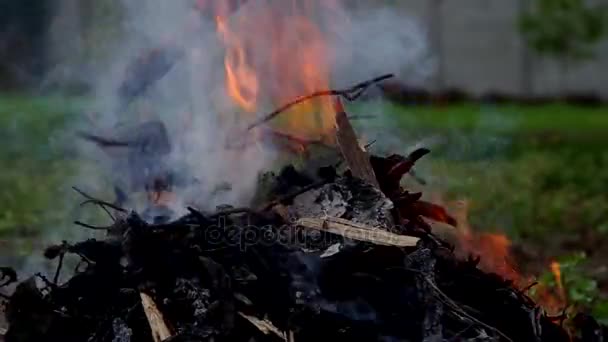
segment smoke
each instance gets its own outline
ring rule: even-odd
[[[367,7],[352,10],[348,15],[350,26],[348,30],[337,30],[330,41],[334,54],[332,73],[336,81],[346,84],[359,82],[364,79],[387,73],[393,73],[399,81],[409,84],[423,84],[433,73],[435,69],[435,62],[430,50],[422,24],[413,17],[394,7]]]
[[[243,133],[246,125],[291,97],[311,91],[292,78],[290,72],[275,66],[270,49],[277,37],[259,32],[281,33],[283,53],[282,62],[289,65],[316,45],[308,36],[302,36],[302,25],[285,19],[278,30],[252,30],[252,26],[238,25],[271,7],[274,11],[264,14],[270,21],[250,22],[254,29],[280,22],[281,15],[289,12],[294,1],[275,1],[250,0],[225,15],[235,34],[253,42],[247,53],[256,66],[262,86],[258,95],[256,113],[245,113],[227,96],[224,64],[225,46],[218,37],[215,17],[195,11],[195,4],[208,1],[180,0],[111,0],[95,2],[72,0],[57,0],[54,16],[48,36],[47,49],[51,70],[40,86],[44,89],[58,85],[79,88],[84,85],[92,90],[85,101],[86,110],[53,140],[65,144],[66,157],[79,159],[80,169],[65,180],[66,197],[48,211],[74,209],[68,216],[72,219],[83,219],[78,194],[71,193],[70,186],[77,186],[90,194],[108,201],[114,201],[113,185],[128,183],[129,172],[125,167],[128,155],[120,149],[103,150],[74,136],[75,132],[84,131],[118,140],[131,137],[138,123],[151,120],[163,121],[168,131],[173,151],[164,163],[178,173],[184,184],[177,189],[178,200],[171,209],[179,216],[189,204],[208,211],[221,204],[249,205],[256,189],[259,174],[275,165],[277,153],[272,147],[255,143]],[[386,73],[394,73],[401,80],[411,83],[422,82],[432,74],[434,67],[421,24],[402,11],[377,1],[369,7],[352,6],[352,1],[297,0],[303,6],[300,15],[316,24],[324,43],[323,56],[311,66],[328,79],[327,87],[343,87]],[[136,59],[157,48],[179,50],[182,56],[168,72],[128,106],[123,106],[118,91],[127,77],[126,70]],[[66,226],[45,230],[36,243],[38,247],[64,240],[75,241],[97,235],[66,222]],[[40,272],[52,277],[55,264],[36,254],[26,259],[20,268],[21,274]],[[85,217],[101,225],[108,224],[107,217],[86,213]],[[248,141],[242,149],[229,148],[230,142]],[[143,210],[144,201],[135,201],[133,209]],[[276,97],[276,93],[284,91],[286,96]]]
[[[180,206],[191,203],[208,210],[219,204],[246,205],[254,193],[259,173],[272,165],[276,155],[272,148],[253,143],[238,151],[227,148],[225,142],[243,138],[243,126],[278,105],[278,100],[265,90],[285,88],[289,78],[279,76],[282,70],[273,69],[269,49],[277,38],[259,33],[266,30],[252,30],[252,26],[237,25],[261,13],[272,14],[271,22],[256,22],[257,27],[280,22],[280,16],[293,10],[292,2],[249,0],[226,16],[235,34],[252,42],[247,53],[257,70],[269,72],[269,77],[260,72],[259,79],[265,85],[258,94],[256,114],[244,113],[226,94],[224,68],[225,45],[219,40],[214,16],[195,11],[195,1],[146,0],[142,1],[109,1],[115,22],[109,24],[101,13],[96,13],[95,5],[79,15],[73,0],[64,0],[59,2],[56,21],[70,29],[56,31],[51,42],[58,42],[57,35],[81,49],[92,49],[88,55],[97,56],[71,66],[86,74],[94,95],[89,106],[96,116],[83,116],[83,120],[73,124],[72,130],[85,130],[100,134],[116,135],[119,127],[127,127],[121,135],[129,135],[129,125],[142,120],[156,119],[165,123],[170,134],[173,150],[168,163],[192,183],[179,191],[181,201],[175,210],[184,210]],[[412,18],[392,7],[377,4],[370,8],[347,8],[346,2],[303,0],[301,14],[317,25],[326,46],[324,63],[312,66],[328,73],[330,86],[344,86],[385,73],[394,73],[407,82],[419,82],[430,76],[433,66],[421,26]],[[125,68],[149,49],[168,46],[182,51],[183,55],[163,78],[156,82],[126,110],[121,108],[117,90],[125,79]],[[280,26],[283,42],[292,49],[293,59],[308,51],[313,43],[302,35],[301,26],[295,22]],[[81,153],[91,163],[95,163],[114,178],[127,177],[120,169],[108,167],[121,152],[105,153],[87,143],[82,143]],[[86,171],[71,182],[90,189],[107,188],[111,180],[109,176],[95,176]],[[94,34],[100,30],[107,30],[109,25],[115,34]],[[86,43],[97,36],[106,39]],[[87,32],[77,31],[75,27],[85,27]],[[110,10],[107,4],[96,10]],[[69,62],[59,64],[69,69]],[[80,25],[68,24],[74,20]]]

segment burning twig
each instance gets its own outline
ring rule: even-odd
[[[296,223],[297,226],[323,231],[342,236],[351,239],[359,241],[369,242],[380,245],[403,247],[414,247],[420,239],[415,237],[395,234],[368,226],[363,225],[347,220],[331,217],[323,219],[315,218],[305,218],[299,219]]]
[[[271,333],[275,334],[276,336],[285,341],[287,340],[286,334],[282,332],[271,322],[267,320],[263,319],[263,320],[256,317],[245,314],[239,311],[238,314],[252,324],[263,333],[268,336]]]
[[[110,208],[120,212],[125,213],[127,212],[127,210],[119,207],[111,203],[101,200],[95,198],[89,195],[83,191],[76,187],[72,187],[74,190],[84,197],[88,199],[79,205],[83,206],[87,204],[94,204],[98,205],[113,219],[111,220],[115,220],[114,216],[111,214],[107,208]]]
[[[380,187],[372,166],[368,155],[366,151],[362,149],[358,141],[357,136],[352,126],[349,121],[342,103],[339,98],[334,101],[334,107],[336,114],[336,135],[338,145],[353,175],[380,189]]]
[[[172,335],[166,323],[162,314],[159,310],[151,297],[144,293],[140,291],[140,296],[143,308],[149,323],[151,329],[154,342],[159,342],[164,341],[171,337]]]
[[[364,81],[349,88],[337,90],[326,90],[315,92],[309,95],[299,97],[273,111],[248,126],[247,130],[250,130],[272,120],[286,110],[296,105],[316,97],[329,96],[341,96],[349,101],[353,101],[360,97],[366,89],[372,85],[393,77],[393,74],[386,74],[388,75],[383,75],[370,80]]]
[[[74,224],[88,229],[95,230],[110,230],[114,227],[112,226],[95,226],[84,223],[80,221],[74,221]]]

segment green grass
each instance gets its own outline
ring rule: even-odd
[[[421,187],[409,180],[408,184],[429,194],[438,194],[446,201],[466,199],[470,201],[469,221],[476,230],[505,232],[520,247],[520,268],[524,273],[537,274],[546,273],[549,261],[582,252],[587,256],[583,266],[567,276],[597,282],[599,295],[585,299],[595,311],[607,312],[608,276],[606,269],[608,257],[608,191],[608,148],[608,108],[584,108],[557,104],[545,106],[493,106],[469,104],[445,107],[430,107],[387,105],[379,109],[378,104],[353,107],[351,112],[359,114],[371,112],[372,108],[388,114],[380,119],[370,119],[359,124],[376,133],[380,144],[392,135],[401,137],[389,144],[388,150],[405,152],[414,145],[431,147],[432,153],[420,161],[416,167],[417,174],[428,180],[428,185]],[[599,318],[608,320],[606,313]]]
[[[442,107],[383,105],[371,104],[353,106],[352,112],[358,114],[383,112],[385,116],[380,119],[369,119],[359,124],[375,134],[381,144],[393,135],[401,137],[388,144],[387,150],[405,152],[414,145],[431,147],[432,153],[417,164],[417,173],[430,183],[422,188],[410,180],[410,185],[430,194],[440,194],[445,201],[465,199],[470,201],[469,219],[474,229],[504,232],[527,252],[519,265],[522,270],[536,274],[546,273],[549,260],[563,258],[583,251],[586,256],[583,267],[567,271],[566,280],[579,284],[597,284],[599,291],[585,297],[584,301],[602,320],[607,321],[608,274],[605,270],[608,258],[608,214],[608,153],[608,107],[588,108],[557,104],[538,106],[504,105],[499,106],[470,104]],[[571,284],[573,292],[578,287]]]
[[[65,139],[64,131],[70,119],[74,117],[78,106],[78,102],[56,97],[1,96],[0,101],[0,135],[4,138],[0,147],[0,162],[2,166],[0,173],[0,238],[9,241],[3,247],[10,249],[11,253],[27,254],[29,249],[22,246],[32,245],[28,240],[54,231],[69,224],[70,207],[66,195],[69,190],[69,180],[79,166],[77,161],[70,157]]]
[[[416,143],[423,145],[431,136],[431,154],[419,163],[418,169],[431,180],[430,191],[440,191],[447,199],[468,198],[472,203],[471,219],[480,229],[500,227],[510,233],[513,237],[542,240],[546,234],[568,234],[573,231],[592,230],[602,233],[608,231],[608,195],[603,189],[608,188],[608,173],[604,172],[608,166],[608,134],[608,108],[587,108],[557,104],[538,106],[507,105],[499,106],[468,104],[444,107],[403,106],[388,104],[379,109],[387,116],[364,124],[369,127],[375,125],[381,139],[386,131],[401,135],[405,148]],[[357,113],[371,112],[372,108],[378,110],[378,104],[368,104],[352,109]],[[389,149],[400,148],[393,143]]]
[[[446,128],[468,130],[474,129],[482,125],[497,132],[509,132],[515,127],[522,131],[533,132],[555,131],[563,133],[578,133],[592,131],[596,132],[608,127],[608,108],[596,107],[583,107],[557,103],[539,106],[510,104],[498,105],[481,105],[472,103],[447,106],[430,106],[416,105],[408,106],[384,103],[382,107],[382,112],[397,118],[402,125],[414,124],[430,128]],[[373,113],[378,111],[377,104],[370,103],[366,105],[358,106],[357,111]],[[496,119],[493,123],[492,118]]]

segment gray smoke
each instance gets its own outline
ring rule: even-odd
[[[236,120],[241,110],[226,96],[223,59],[225,49],[218,36],[213,18],[203,18],[193,8],[194,1],[143,0],[139,1],[108,1],[101,9],[112,7],[114,22],[106,22],[102,14],[88,13],[87,19],[80,17],[73,0],[62,0],[56,19],[58,29],[52,41],[58,44],[57,34],[80,54],[102,56],[79,61],[65,58],[58,62],[58,70],[79,70],[71,73],[85,75],[95,92],[89,107],[98,114],[91,123],[88,116],[71,128],[100,132],[112,132],[115,124],[139,120],[143,111],[146,117],[160,119],[167,124],[175,148],[170,159],[182,172],[197,180],[196,185],[186,188],[180,197],[184,202],[192,202],[206,209],[225,203],[236,205],[247,204],[254,192],[259,172],[272,165],[275,154],[271,148],[250,142],[243,152],[226,149],[224,142],[243,138],[242,126],[279,104],[264,91],[277,85],[268,84],[272,77],[259,76],[265,87],[261,87],[255,115],[239,115],[245,119]],[[348,8],[344,1],[341,6],[333,7],[329,18],[324,7],[317,5],[317,10],[306,13],[311,21],[318,23],[323,37],[327,40],[330,83],[335,87],[342,87],[386,73],[394,73],[407,82],[421,82],[432,73],[433,67],[423,31],[417,22],[395,7],[388,7],[379,2],[372,6]],[[141,99],[131,106],[132,113],[118,112],[116,90],[124,78],[124,68],[146,49],[163,46],[170,43],[185,51],[185,57]],[[279,14],[289,10],[292,2],[249,0],[226,20],[235,34],[255,42],[247,54],[259,70],[272,70],[268,56],[273,37],[256,34],[231,23],[238,23],[272,6]],[[304,51],[310,42],[299,36],[296,24],[283,28],[282,35],[294,49],[294,56]],[[92,163],[109,166],[111,158],[90,146],[82,146],[83,154]],[[107,187],[107,179],[97,179],[88,172],[84,172],[74,182],[92,189]],[[114,35],[101,35],[94,32],[108,30],[108,26],[113,27]],[[62,49],[58,49],[63,57],[74,55]],[[86,19],[86,32],[77,31]],[[97,36],[105,39],[85,44]]]
[[[143,120],[156,119],[165,123],[172,141],[173,151],[169,161],[185,178],[197,180],[179,191],[179,201],[174,208],[176,215],[183,213],[186,204],[209,210],[220,204],[245,205],[252,199],[260,172],[272,167],[276,161],[276,153],[271,146],[249,142],[243,150],[226,149],[226,142],[242,141],[243,126],[280,105],[266,90],[281,88],[285,84],[273,84],[272,72],[281,74],[270,65],[269,52],[273,37],[255,34],[231,25],[237,35],[254,41],[253,47],[247,53],[255,65],[270,74],[260,74],[261,87],[255,114],[244,114],[225,93],[224,58],[225,48],[218,36],[213,18],[201,17],[193,8],[194,0],[108,0],[100,1],[56,0],[57,7],[48,38],[49,60],[54,66],[41,87],[85,85],[92,89],[85,105],[88,110],[66,128],[56,140],[65,143],[71,159],[75,150],[82,166],[76,177],[66,179],[66,208],[74,208],[73,219],[82,218],[77,204],[80,198],[68,188],[75,185],[102,199],[113,201],[112,182],[128,176],[113,168],[113,158],[122,157],[120,152],[105,153],[92,144],[77,140],[73,133],[81,130],[111,137],[130,125]],[[352,1],[344,1],[328,15],[322,5],[308,15],[318,26],[327,43],[327,71],[331,87],[343,87],[387,73],[395,73],[399,79],[411,83],[421,83],[432,74],[434,67],[421,26],[404,12],[377,0],[366,7],[354,6]],[[120,110],[117,90],[124,79],[127,66],[149,49],[167,46],[169,43],[185,53],[168,74],[125,110]],[[37,247],[64,240],[75,241],[96,235],[66,222],[66,226],[47,230],[37,241]],[[55,262],[45,261],[38,251],[21,265],[20,273],[24,275],[41,272],[52,278]],[[270,1],[250,0],[227,19],[229,24],[236,23],[264,9]],[[293,49],[294,57],[306,50],[309,42],[300,36],[296,26],[287,25],[281,33]],[[273,8],[288,11],[292,1],[271,1]],[[108,224],[108,218],[95,216],[100,220],[89,223]],[[300,0],[305,2],[322,4],[325,0]],[[379,111],[370,113],[381,116],[383,107],[377,107]]]

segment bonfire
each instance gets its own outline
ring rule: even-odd
[[[234,152],[250,144],[267,141],[287,147],[287,152],[305,155],[305,163],[284,166],[278,173],[268,172],[260,180],[254,202],[244,207],[222,206],[212,210],[189,205],[187,214],[177,217],[171,207],[176,195],[173,188],[191,184],[177,181],[180,172],[163,161],[171,149],[171,140],[162,121],[144,122],[125,137],[111,137],[82,132],[80,136],[104,149],[110,147],[128,148],[128,190],[116,186],[117,201],[106,201],[75,187],[86,203],[102,208],[112,220],[106,227],[76,221],[79,227],[104,232],[105,238],[47,246],[43,256],[57,263],[56,273],[49,278],[41,274],[22,280],[11,268],[1,268],[2,286],[15,285],[13,293],[6,297],[5,312],[9,327],[4,336],[6,342],[35,341],[335,341],[602,341],[604,330],[593,318],[580,312],[573,321],[574,331],[563,328],[564,317],[549,315],[543,306],[526,295],[530,287],[496,262],[489,262],[477,241],[492,238],[476,236],[439,205],[422,200],[422,194],[406,190],[400,182],[430,150],[421,147],[406,156],[396,154],[385,156],[370,154],[351,123],[342,101],[355,101],[367,90],[393,77],[386,74],[344,89],[328,89],[327,71],[317,57],[303,56],[286,59],[287,46],[273,48],[275,63],[286,63],[281,84],[292,82],[299,86],[271,89],[283,105],[271,113],[250,120],[224,144]],[[217,32],[226,46],[225,62],[226,91],[243,113],[254,113],[260,87],[256,72],[248,63],[245,42],[231,30],[224,16],[216,15]],[[120,105],[125,107],[176,64],[183,55],[166,46],[135,61],[119,91]],[[323,55],[324,51],[313,25],[300,19],[289,21],[312,41],[309,52]],[[145,190],[148,200],[143,213],[127,207],[130,191]],[[311,146],[319,145],[336,153],[331,161],[320,162]],[[80,260],[74,270],[65,271],[64,260],[70,254]],[[270,124],[278,116],[294,117],[280,129]],[[493,242],[493,246],[506,246],[505,241]],[[318,62],[315,69],[308,63],[312,59]],[[71,271],[64,282],[61,274]]]

